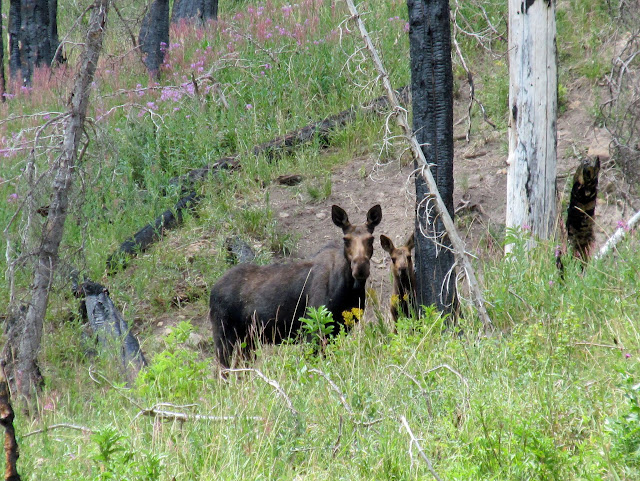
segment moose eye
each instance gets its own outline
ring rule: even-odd
[[[372,247],[374,242],[374,238],[369,238],[367,241],[368,246]]]
[[[353,240],[349,237],[345,237],[343,238],[345,246],[347,246],[347,247],[351,244],[351,240]]]

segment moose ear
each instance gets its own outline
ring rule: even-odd
[[[406,243],[406,246],[409,250],[410,251],[414,248],[415,242],[415,238],[414,233],[412,233]]]
[[[380,204],[374,206],[368,211],[367,216],[367,220],[366,224],[368,229],[371,234],[377,225],[381,222],[382,218],[382,214]]]
[[[344,231],[349,228],[351,224],[350,224],[347,213],[342,208],[337,205],[332,205],[332,219],[335,225],[339,227]]]
[[[380,235],[380,242],[382,247],[386,252],[390,253],[394,250],[394,246],[392,241],[391,240],[391,239],[384,235]]]

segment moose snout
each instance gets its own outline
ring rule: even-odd
[[[368,279],[370,272],[370,263],[368,258],[356,258],[351,263],[352,274],[355,279],[359,281],[365,281]]]

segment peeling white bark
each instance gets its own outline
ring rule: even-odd
[[[557,156],[556,152],[557,136],[556,128],[557,108],[557,64],[556,39],[555,0],[509,0],[509,66],[510,76],[509,109],[510,113],[506,224],[508,228],[530,229],[534,237],[547,240],[552,236],[556,212],[556,196],[555,185]]]

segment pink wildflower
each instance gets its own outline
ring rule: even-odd
[[[629,227],[627,223],[623,220],[619,220],[617,223],[617,227],[626,230],[624,231],[628,231],[629,229]]]

